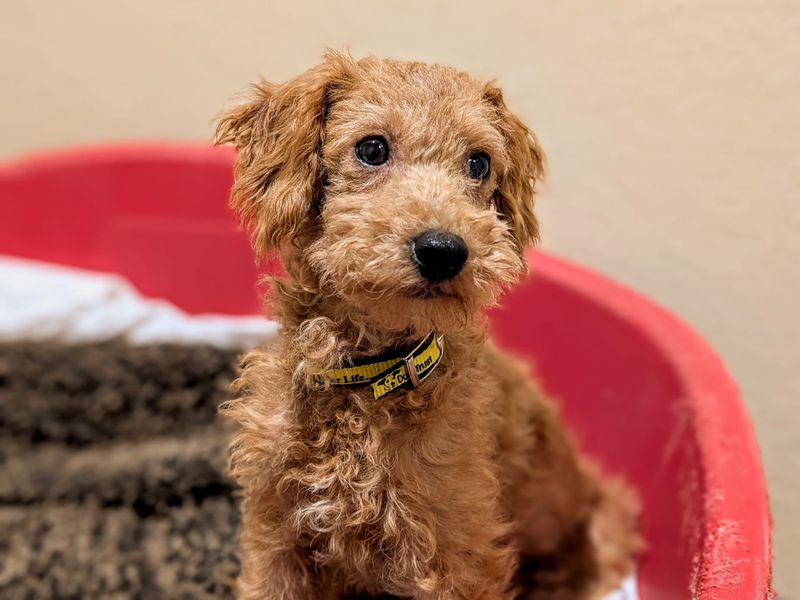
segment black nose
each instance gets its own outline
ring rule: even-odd
[[[421,275],[431,282],[440,282],[454,277],[460,272],[468,257],[468,251],[464,240],[455,234],[432,229],[424,232],[414,238],[411,244],[411,251],[412,257]]]

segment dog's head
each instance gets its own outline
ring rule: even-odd
[[[238,149],[231,205],[251,230],[257,254],[281,250],[290,275],[312,277],[321,294],[337,297],[376,325],[394,329],[443,330],[466,321],[481,306],[492,304],[503,287],[515,281],[524,270],[523,249],[538,238],[537,222],[533,212],[535,186],[543,171],[543,155],[532,133],[506,107],[499,89],[448,67],[370,58],[356,61],[344,54],[328,53],[322,64],[283,84],[258,83],[250,100],[224,116],[217,127],[217,143],[233,143]]]

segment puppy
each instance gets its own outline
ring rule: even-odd
[[[635,530],[636,503],[622,483],[604,478],[576,450],[550,401],[543,397],[520,364],[491,345],[480,309],[496,302],[499,293],[525,273],[523,250],[538,239],[538,224],[533,212],[535,188],[543,173],[543,154],[533,134],[506,107],[500,89],[448,67],[327,53],[322,64],[283,84],[258,83],[247,101],[221,118],[215,141],[237,147],[231,206],[250,230],[257,256],[278,250],[289,278],[272,282],[272,302],[282,330],[275,346],[253,350],[244,359],[237,397],[221,409],[240,426],[231,448],[231,473],[242,489],[241,573],[237,585],[240,598],[288,600],[337,599],[353,594],[389,595],[418,599],[594,598],[615,586],[631,569],[639,542]]]

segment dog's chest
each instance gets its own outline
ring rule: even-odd
[[[289,470],[284,479],[295,491],[289,522],[293,524],[300,538],[304,538],[320,560],[331,559],[335,556],[373,554],[387,551],[393,544],[392,539],[400,534],[406,516],[417,512],[408,506],[414,481],[419,478],[414,469],[397,469],[398,464],[408,465],[416,462],[408,455],[414,451],[400,424],[367,424],[358,416],[346,414],[337,416],[335,423],[318,431],[306,444],[306,463]]]

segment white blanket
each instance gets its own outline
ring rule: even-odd
[[[277,324],[259,316],[236,317],[217,315],[189,315],[164,300],[144,298],[125,280],[117,275],[98,273],[0,255],[0,341],[84,342],[120,339],[132,344],[178,343],[185,344],[205,343],[228,348],[248,348],[267,341],[276,334]]]
[[[0,256],[0,342],[36,341],[70,343],[121,339],[132,344],[177,343],[188,344],[202,343],[231,348],[249,348],[267,341],[276,334],[277,324],[261,316],[237,317],[214,315],[191,316],[163,300],[144,298],[125,280],[117,275],[92,272],[22,259]],[[607,596],[606,600],[638,600],[635,577],[631,575],[619,590]]]

